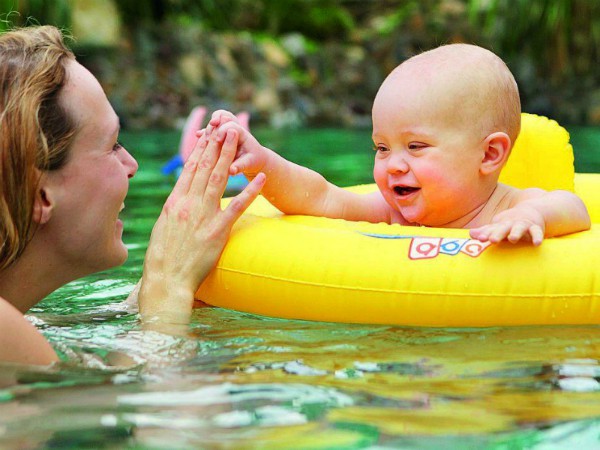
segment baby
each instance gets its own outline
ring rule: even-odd
[[[504,62],[492,52],[473,45],[455,44],[440,47],[411,58],[400,65],[386,78],[375,97],[372,112],[375,159],[373,173],[379,191],[368,194],[351,193],[328,182],[318,173],[290,162],[262,145],[227,112],[219,111],[213,114],[205,135],[222,139],[228,129],[235,128],[240,136],[237,156],[230,168],[230,174],[243,172],[250,180],[262,171],[268,177],[261,193],[276,207],[286,214],[302,214],[358,221],[395,223],[414,226],[469,228],[472,238],[495,243],[505,240],[512,242],[523,240],[539,245],[544,238],[581,231],[590,228],[590,219],[584,203],[575,195],[566,191],[546,191],[535,188],[522,190],[499,183],[498,178],[520,130],[520,101],[516,82]]]

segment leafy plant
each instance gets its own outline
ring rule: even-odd
[[[62,28],[69,28],[71,23],[71,8],[69,0],[0,0],[0,10],[2,14],[0,17],[0,30],[4,30],[11,27],[18,26],[24,26],[34,24],[50,24]]]
[[[506,57],[516,57],[525,54],[534,61],[543,73],[547,73],[556,82],[560,82],[566,77],[585,73],[591,71],[597,73],[600,54],[600,2],[585,0],[467,0],[468,8],[468,16],[471,22],[481,27],[483,34],[493,48]]]

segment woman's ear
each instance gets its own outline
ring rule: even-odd
[[[53,204],[52,197],[47,188],[41,182],[38,188],[34,202],[33,215],[33,221],[38,224],[42,225],[46,223],[50,220],[52,214]]]
[[[496,132],[491,134],[484,140],[483,145],[485,146],[483,159],[481,160],[480,172],[485,175],[493,173],[500,170],[506,162],[510,153],[511,147],[511,139],[505,132]]]

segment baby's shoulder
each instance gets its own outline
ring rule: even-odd
[[[481,210],[468,226],[471,227],[485,225],[489,224],[494,216],[503,211],[512,208],[517,204],[524,200],[523,195],[524,190],[500,183],[499,182],[495,189]]]
[[[514,207],[518,204],[526,200],[537,198],[545,194],[547,192],[540,188],[529,188],[521,189],[500,183],[499,183],[497,188],[493,195],[496,199],[498,212]]]

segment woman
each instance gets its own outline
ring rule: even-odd
[[[123,208],[129,180],[137,171],[137,161],[118,143],[119,121],[99,83],[74,57],[64,44],[60,33],[55,27],[45,26],[10,31],[0,36],[0,234],[2,241],[0,249],[0,360],[31,364],[49,364],[59,359],[50,345],[23,316],[26,311],[54,290],[77,278],[121,264],[126,260],[127,250],[122,240],[123,223],[117,217]],[[144,320],[184,323],[189,319],[195,290],[218,260],[233,224],[258,194],[264,182],[264,176],[257,177],[223,212],[220,208],[220,199],[226,185],[228,170],[237,148],[237,133],[229,133],[223,141],[200,139],[167,201],[153,230],[145,260],[138,298],[141,313]]]

